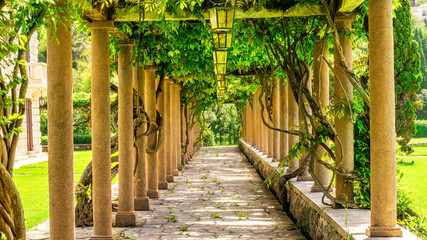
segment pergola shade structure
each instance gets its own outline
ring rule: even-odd
[[[395,180],[394,140],[394,114],[394,110],[392,20],[391,0],[370,0],[369,28],[374,34],[370,35],[370,46],[375,51],[370,51],[370,70],[372,114],[371,131],[384,138],[371,140],[372,170],[372,187],[381,193],[372,192],[372,225],[367,232],[371,236],[400,236],[402,231],[396,226],[395,216],[387,216],[387,213],[396,212],[396,187],[392,184]],[[143,14],[145,21],[159,20],[159,16],[155,13],[149,12],[142,14],[145,9],[136,3],[120,1],[107,8],[103,8],[101,3],[96,3],[92,9],[85,12],[85,17],[92,32],[92,108],[93,153],[94,235],[91,239],[112,239],[111,201],[110,122],[110,108],[104,104],[109,101],[109,33],[114,27],[113,21],[140,21]],[[231,45],[231,35],[220,39],[224,31],[229,31],[233,26],[233,20],[230,25],[218,21],[219,16],[225,16],[226,19],[287,17],[315,15],[324,15],[326,11],[321,5],[311,5],[289,1],[282,1],[280,6],[269,0],[263,8],[236,9],[234,15],[222,10],[211,17],[209,10],[213,6],[203,5],[199,9],[203,18],[211,20],[212,28],[217,37],[213,36],[213,44],[216,49],[213,53],[215,72],[218,76],[217,91],[218,99],[222,99],[228,84],[226,78],[227,50]],[[169,86],[169,109],[170,136],[179,136],[180,122],[170,120],[180,114],[180,91],[178,86]],[[245,117],[252,122],[248,125],[253,127],[250,140],[259,148],[266,148],[265,128],[259,117]],[[157,174],[154,174],[157,157],[150,153],[147,168],[148,174],[140,180],[149,183],[147,194],[157,198],[158,190]],[[62,239],[74,239],[73,222],[59,218],[52,218],[50,222],[51,229]],[[64,109],[69,109],[72,93],[70,83],[62,97],[51,92],[49,98],[56,99],[54,108],[48,109],[62,115]],[[180,141],[168,137],[173,149],[173,164],[169,164],[168,177],[178,174],[180,163]],[[67,128],[66,139],[57,142],[49,140],[49,148],[57,153],[62,151],[60,146],[66,145],[68,155],[72,152],[71,128]],[[340,13],[350,13],[364,1],[360,0],[342,0],[337,5]],[[63,213],[62,208],[68,210],[62,215],[73,216],[73,202],[67,194],[67,206],[51,205],[51,213]],[[198,20],[188,10],[180,15],[166,13],[162,16],[166,20]],[[64,165],[63,160],[70,164],[70,154],[65,161],[61,155],[53,152],[49,154],[49,164]],[[156,82],[156,67],[145,69],[145,79],[154,86]],[[131,215],[133,221],[133,203],[123,198],[124,207],[119,209],[123,215]],[[68,55],[68,64],[58,65],[48,61],[48,67],[57,70],[63,66],[68,74],[72,68],[71,59]],[[155,93],[151,92],[147,97],[152,101],[149,110],[152,117],[156,119]],[[261,116],[258,99],[261,91],[257,91],[252,106],[254,115]],[[55,51],[58,46],[48,46],[51,50],[51,59],[61,59],[65,51]],[[59,191],[55,194],[58,189],[73,189],[68,186],[62,188],[58,182],[52,181],[52,196],[65,193]],[[73,178],[72,174],[59,167],[49,174]],[[122,60],[120,66],[127,76],[131,75],[129,66],[121,66],[132,62]],[[50,81],[60,81],[60,71],[52,71]],[[296,115],[298,104],[293,104],[287,116]],[[288,102],[292,101],[292,90],[287,89]],[[290,120],[288,125],[295,125],[297,118],[293,116]],[[128,93],[131,86],[119,77],[126,88]],[[391,183],[385,188],[381,189],[379,182]],[[147,144],[154,145],[155,137],[151,136]],[[66,44],[66,53],[70,52],[71,44]],[[51,197],[51,203],[59,202],[57,198]],[[62,182],[73,183],[69,178]],[[132,191],[128,191],[126,195],[132,195]],[[126,54],[131,56],[129,48]],[[132,155],[128,148],[127,155]],[[49,124],[56,119],[50,119]],[[130,159],[126,164],[132,164]],[[141,197],[147,197],[145,192]],[[60,234],[65,231],[66,236]],[[54,39],[50,34],[49,39]]]

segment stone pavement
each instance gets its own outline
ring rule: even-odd
[[[13,169],[18,169],[23,166],[26,165],[42,162],[46,161],[48,160],[48,156],[44,153],[45,154],[40,154],[36,157],[27,158],[22,160],[16,159],[14,165]]]
[[[137,211],[137,227],[131,228],[114,227],[113,231],[117,239],[305,239],[296,226],[286,214],[278,202],[237,147],[203,147],[194,157],[175,180],[175,182],[169,184],[169,190],[161,190],[161,198],[151,200],[151,211]],[[28,239],[48,239],[49,223],[46,221],[27,233]],[[88,239],[92,233],[92,228],[76,228],[76,239]],[[117,183],[113,188],[113,196],[117,199]]]

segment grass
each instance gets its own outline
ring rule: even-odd
[[[28,230],[49,218],[49,209],[48,207],[49,203],[48,180],[48,165],[47,161],[45,162],[22,166],[21,168],[15,169],[13,179],[19,191],[24,210],[26,229]],[[79,180],[81,174],[88,163],[91,159],[91,151],[78,151],[74,152],[75,174],[75,182]]]
[[[412,197],[414,201],[411,206],[416,213],[423,214],[427,214],[427,178],[425,177],[427,173],[427,155],[422,157],[403,157],[401,161],[398,160],[397,165],[404,173],[403,178],[408,188],[413,190]]]
[[[412,138],[410,141],[410,143],[427,143],[427,138]]]
[[[427,157],[427,147],[412,147],[414,150],[415,151],[408,156],[425,156],[426,159]]]

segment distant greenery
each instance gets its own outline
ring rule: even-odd
[[[73,136],[73,140],[74,144],[91,144],[92,136],[90,134],[86,135],[82,135],[74,134]],[[43,145],[48,145],[48,136],[42,136],[41,139],[42,140],[41,143]]]
[[[205,130],[203,134],[203,143],[205,146],[220,145],[233,145],[237,144],[239,139],[241,135],[241,122],[240,117],[234,104],[225,104],[220,107],[218,106],[214,106],[208,110],[203,112],[203,117],[201,123]]]
[[[415,120],[416,133],[414,137],[416,138],[420,138],[427,137],[427,120],[417,120],[416,122]]]

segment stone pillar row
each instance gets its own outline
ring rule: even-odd
[[[136,222],[135,210],[149,210],[149,199],[160,197],[159,189],[167,189],[168,182],[173,182],[173,178],[181,168],[181,142],[186,139],[180,134],[184,125],[181,121],[180,88],[167,78],[162,86],[162,93],[156,99],[156,89],[158,85],[155,66],[133,67],[133,41],[123,41],[119,44],[118,63],[118,87],[119,109],[118,115],[119,169],[119,187],[118,210],[115,220],[116,226],[135,226]],[[72,107],[72,61],[69,13],[60,12],[68,28],[60,24],[54,33],[48,29],[48,96],[55,101],[49,101],[49,122],[50,150],[49,157],[50,227],[51,239],[74,239],[74,187]],[[92,99],[91,103],[92,115],[93,207],[93,221],[94,225],[92,239],[113,239],[112,230],[111,158],[110,127],[110,105],[105,103],[110,102],[109,32],[113,29],[113,21],[95,21],[87,24],[91,34],[91,81]],[[157,109],[164,119],[163,145],[156,154],[147,153],[146,149],[154,149],[157,139],[156,133],[136,140],[136,148],[134,148],[133,127],[133,93],[135,89],[139,98],[144,100],[145,107],[152,125],[156,125]],[[145,125],[137,130],[138,136],[146,131]],[[55,3],[59,6],[64,6],[65,2],[61,0]],[[191,129],[190,137],[194,138],[195,129]],[[137,158],[137,162],[135,178],[133,173]]]
[[[371,181],[371,224],[366,231],[369,237],[402,237],[402,231],[396,222],[396,174],[395,151],[395,115],[394,96],[392,3],[388,0],[369,1],[369,30],[370,50],[369,57],[371,88],[370,96],[371,102]],[[244,136],[247,142],[263,154],[272,154],[273,158],[283,159],[294,144],[298,142],[298,136],[287,134],[273,134],[273,139],[265,129],[261,120],[260,106],[258,99],[261,90],[257,90],[254,95],[251,104],[247,103],[245,107],[244,117],[245,125]],[[298,104],[289,85],[276,83],[273,95],[273,126],[288,129],[298,129],[302,116],[298,114]],[[322,109],[329,105],[329,69],[326,61],[329,61],[329,49],[327,41],[317,38],[314,43],[313,56],[313,86],[314,96]],[[353,124],[350,117],[350,110],[347,106],[343,117],[336,117],[335,126],[338,137],[335,143],[336,161],[347,171],[351,173],[354,169],[354,147]],[[334,80],[334,102],[345,106],[353,102],[353,88],[341,64],[341,57],[335,44],[334,51]],[[354,202],[353,187],[348,181],[346,177],[338,175],[336,179],[336,197],[341,200],[349,202]],[[340,33],[340,42],[347,67],[351,69],[352,65],[352,41]],[[314,172],[322,186],[326,187],[329,183],[329,171],[320,164],[314,163]],[[354,17],[336,17],[335,22],[338,32],[349,31]],[[289,162],[288,172],[295,170],[299,163],[295,160]],[[315,184],[311,187],[313,192],[321,191],[319,185]],[[320,147],[317,151],[318,156],[322,157],[326,151]],[[308,175],[305,171],[300,178]],[[327,156],[324,161],[328,162]]]

